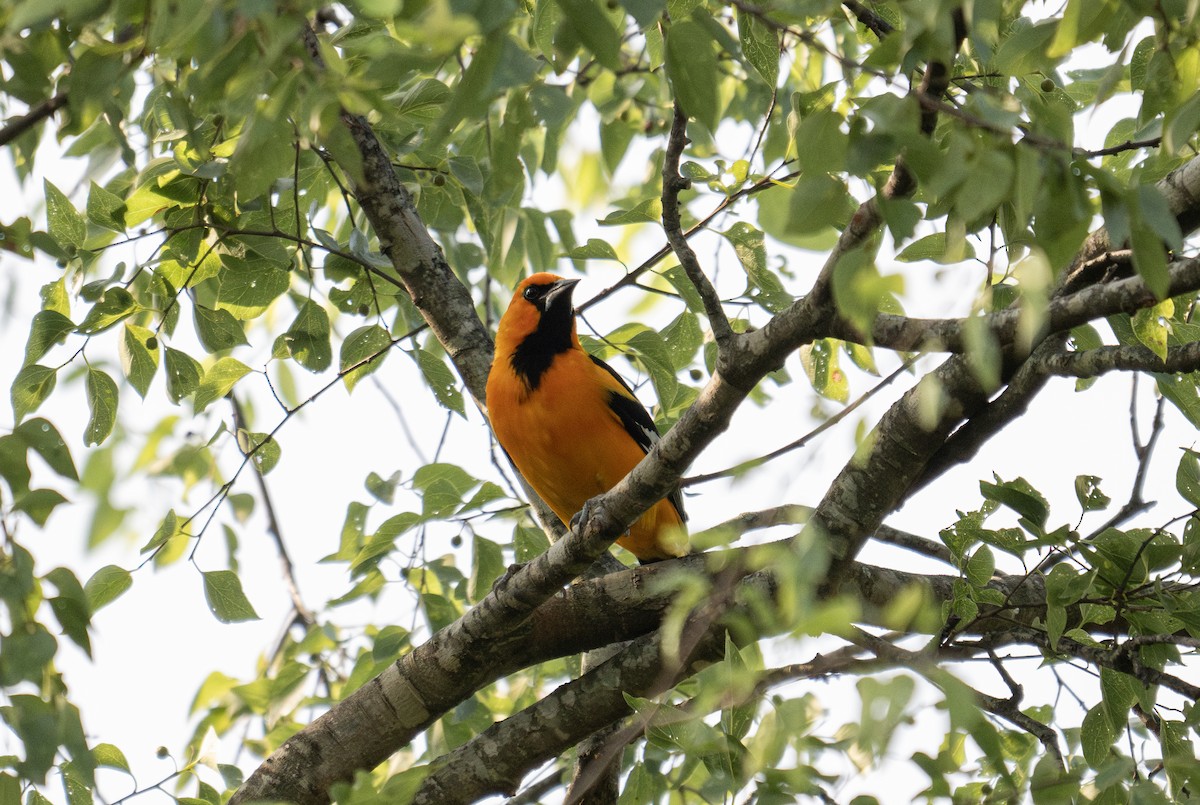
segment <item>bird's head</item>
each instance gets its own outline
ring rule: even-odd
[[[518,285],[510,303],[500,322],[496,340],[497,355],[508,359],[519,373],[530,375],[534,380],[555,355],[578,346],[572,295],[579,279],[565,279],[550,273],[536,273],[525,279]]]
[[[571,343],[574,330],[573,290],[579,279],[564,279],[556,275],[542,272],[534,274],[520,282],[500,323],[498,339],[510,341],[514,347],[532,336],[538,336],[539,340],[545,339],[548,346],[567,348]]]

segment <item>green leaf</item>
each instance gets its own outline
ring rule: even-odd
[[[114,380],[102,370],[88,369],[86,385],[87,398],[90,412],[90,418],[84,433],[84,443],[88,446],[99,445],[110,435],[115,425],[118,402],[118,387]]]
[[[330,341],[330,324],[328,315],[322,306],[308,299],[301,308],[297,316],[283,337],[292,356],[300,365],[314,373],[324,371],[332,364],[332,349]]]
[[[259,617],[245,595],[239,578],[233,571],[227,570],[203,572],[203,579],[205,596],[210,610],[221,623],[232,623],[257,620]]]
[[[261,475],[266,475],[277,465],[281,455],[281,449],[279,444],[270,434],[254,432],[239,429],[237,433],[239,447],[244,454],[249,456],[255,467]]]
[[[895,296],[903,291],[903,278],[896,274],[885,276],[880,274],[869,250],[855,250],[843,256],[834,267],[833,278],[833,297],[839,311],[862,332],[869,335],[872,331],[874,321],[880,312],[897,312],[900,308]]]
[[[165,350],[165,366],[168,396],[173,403],[177,404],[190,395],[198,388],[203,372],[201,363],[183,352],[168,346]]]
[[[601,4],[591,0],[556,0],[565,14],[565,24],[570,26],[580,42],[591,51],[602,65],[614,71],[620,69],[620,35],[609,19],[602,10]]]
[[[1100,688],[1105,709],[1110,723],[1119,730],[1123,730],[1129,718],[1131,709],[1137,699],[1137,693],[1141,685],[1131,676],[1108,668],[1100,667]]]
[[[31,324],[29,337],[26,346],[25,356],[23,365],[27,366],[36,362],[53,346],[64,342],[69,334],[75,330],[75,325],[70,319],[55,310],[40,310],[34,316]]]
[[[115,565],[107,565],[96,571],[84,586],[85,592],[90,609],[94,612],[109,604],[132,586],[132,576],[128,571]]]
[[[662,211],[661,198],[652,198],[637,204],[634,208],[627,210],[617,210],[597,222],[602,226],[620,226],[644,223],[658,223],[661,219]]]
[[[974,249],[966,239],[955,239],[954,248],[947,250],[947,233],[939,232],[921,238],[905,247],[895,258],[902,262],[914,262],[922,260],[928,260],[941,264],[952,264],[975,259]]]
[[[1138,275],[1144,280],[1148,288],[1160,299],[1165,299],[1169,290],[1169,276],[1167,268],[1166,250],[1160,237],[1151,229],[1145,226],[1136,226],[1131,231],[1131,243],[1133,251],[1133,263]]]
[[[21,368],[12,384],[10,395],[15,419],[18,423],[29,413],[37,409],[53,390],[56,384],[56,369],[34,364]]]
[[[828,109],[817,109],[804,116],[797,128],[794,139],[798,161],[806,172],[823,173],[834,173],[844,169],[848,144],[848,137],[840,130],[844,122],[842,116]]]
[[[122,234],[126,231],[125,216],[125,200],[92,181],[87,204],[87,217],[90,222],[96,225]]]
[[[469,581],[470,587],[470,601],[475,602],[480,601],[490,593],[492,586],[505,570],[505,565],[502,551],[499,545],[476,534],[472,542],[472,567]]]
[[[60,493],[51,489],[33,489],[18,497],[13,504],[13,509],[27,514],[39,527],[44,526],[47,519],[56,507],[69,501]]]
[[[58,475],[73,481],[78,481],[79,477],[68,447],[57,429],[46,419],[39,417],[23,422],[12,433],[21,439],[27,447],[38,453],[42,458]]]
[[[1163,138],[1163,145],[1167,153],[1173,155],[1179,155],[1183,153],[1189,141],[1200,127],[1200,92],[1194,92],[1190,98],[1174,108],[1166,111]]]
[[[462,393],[458,388],[456,378],[440,357],[424,349],[417,349],[415,355],[418,365],[428,384],[440,404],[444,407],[465,416],[464,399]]]
[[[377,473],[372,471],[368,475],[365,481],[365,486],[371,495],[381,502],[390,506],[394,501],[395,493],[402,474],[398,471],[392,474],[389,478],[385,479]]]
[[[673,23],[667,31],[666,40],[666,61],[667,73],[675,95],[687,115],[696,119],[710,130],[715,132],[718,120],[719,109],[718,88],[720,81],[712,38],[700,23],[687,19]]]
[[[181,533],[179,519],[172,508],[164,517],[156,531],[149,541],[139,551],[144,554],[151,552],[164,545],[167,541]]]
[[[122,368],[130,383],[142,398],[145,397],[158,367],[160,358],[156,335],[149,329],[126,322],[124,336],[119,347]]]
[[[296,155],[291,145],[295,134],[289,122],[282,117],[262,113],[246,119],[247,125],[240,134],[236,150],[231,158],[229,174],[235,185],[239,198],[246,200],[260,198],[268,192],[275,180],[285,176],[291,177]]]
[[[208,352],[213,353],[233,348],[235,346],[248,344],[242,326],[228,310],[214,310],[198,304],[193,308],[196,331],[203,346]]]
[[[129,292],[122,287],[112,287],[107,289],[89,311],[77,328],[77,332],[87,335],[93,335],[113,326],[137,311],[139,307]]]
[[[290,283],[290,277],[288,272],[268,262],[261,260],[252,261],[239,259],[229,255],[221,255],[222,268],[218,275],[217,308],[229,311],[234,318],[244,321],[256,318],[266,311],[272,302],[287,290]]]
[[[1000,503],[1015,511],[1038,530],[1044,528],[1049,512],[1049,505],[1043,496],[1021,477],[1011,481],[994,484],[982,481],[980,483],[981,494],[987,499]]]
[[[787,217],[782,239],[789,243],[788,236],[795,237],[817,233],[829,226],[839,227],[849,220],[855,205],[842,181],[825,173],[803,175],[790,191],[790,198],[781,213]],[[763,229],[769,233],[774,234],[767,222],[769,211],[763,209],[763,205],[769,203],[765,197],[759,200]]]
[[[1098,477],[1089,475],[1078,475],[1075,480],[1075,492],[1084,512],[1103,510],[1111,503],[1111,499],[1101,491],[1099,485],[1102,479]]]
[[[1200,509],[1200,454],[1190,449],[1184,448],[1177,470],[1176,479],[1176,485],[1179,493],[1189,504]]]
[[[63,632],[90,657],[91,653],[91,644],[88,629],[90,622],[90,611],[84,590],[73,572],[63,567],[55,567],[42,578],[56,588],[58,595],[49,599],[51,609]]]
[[[1088,765],[1098,769],[1109,756],[1109,751],[1117,737],[1118,732],[1109,719],[1102,703],[1091,708],[1083,719],[1080,730],[1080,740],[1084,758]]]
[[[352,391],[359,381],[379,368],[390,351],[392,340],[390,334],[380,325],[368,325],[356,329],[344,339],[340,348],[339,369],[347,391]]]
[[[1168,329],[1168,322],[1175,311],[1172,299],[1166,299],[1153,307],[1139,310],[1131,317],[1131,323],[1134,334],[1141,343],[1157,355],[1160,359],[1165,361],[1167,353]]]
[[[73,252],[81,247],[86,237],[86,222],[65,195],[48,180],[44,180],[44,190],[47,208],[47,224],[48,232],[58,245],[69,252]]]
[[[122,751],[113,744],[105,743],[98,743],[91,748],[97,766],[119,769],[127,773],[132,774],[128,761]]]
[[[730,241],[751,285],[759,291],[756,298],[763,308],[773,313],[780,312],[792,303],[792,299],[780,282],[777,276],[768,268],[764,233],[746,222],[737,222],[722,234]]]
[[[995,561],[994,554],[988,546],[984,545],[977,549],[966,563],[965,576],[970,583],[977,587],[983,587],[990,581],[995,570]]]
[[[835,401],[845,403],[849,398],[848,380],[839,365],[838,353],[829,339],[822,339],[801,348],[800,353],[802,365],[814,389],[819,394]]]
[[[603,259],[621,262],[613,247],[605,241],[593,238],[588,240],[585,245],[576,247],[567,252],[565,256],[575,260],[582,259]]]
[[[249,367],[236,359],[227,356],[219,359],[206,371],[196,391],[193,403],[195,413],[200,413],[212,403],[226,395],[242,377],[251,371]]]
[[[770,87],[776,87],[779,73],[780,50],[778,36],[775,31],[762,22],[756,17],[739,7],[736,14],[737,26],[743,54],[748,62]]]

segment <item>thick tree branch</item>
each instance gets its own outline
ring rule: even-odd
[[[1002,346],[1016,342],[1028,313],[1015,307],[977,317],[964,318],[924,319],[888,314],[877,315],[870,334],[864,334],[842,318],[835,319],[827,326],[826,335],[858,343],[877,345],[899,351],[945,351],[958,353],[967,352],[967,327],[983,325]],[[1107,283],[1090,286],[1050,301],[1040,328],[1043,334],[1058,333],[1115,313],[1133,313],[1159,301],[1141,277],[1134,276]],[[1170,279],[1167,297],[1194,291],[1200,286],[1200,259],[1175,261],[1168,269]]]
[[[1200,342],[1193,342],[1182,346],[1168,348],[1165,360],[1153,351],[1142,345],[1107,346],[1081,351],[1070,351],[1060,349],[1043,356],[1039,362],[1042,370],[1049,374],[1085,378],[1095,377],[1113,371],[1128,371],[1158,373],[1188,373],[1200,371]]]
[[[389,157],[364,116],[343,112],[342,121],[349,131],[362,159],[360,170],[356,171],[355,196],[379,241],[381,251],[388,257],[414,304],[450,357],[468,389],[481,408],[486,408],[486,381],[492,358],[492,339],[480,320],[467,289],[450,268],[439,245],[435,242],[420,218],[411,195],[398,178]],[[306,46],[315,63],[323,67],[315,30],[305,25],[304,34]]]

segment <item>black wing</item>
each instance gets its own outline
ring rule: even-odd
[[[624,428],[640,447],[646,453],[661,438],[653,419],[645,408],[637,399],[633,391],[623,378],[608,364],[593,355],[589,355],[592,361],[615,379],[629,396],[613,391],[609,392],[608,406],[616,413]],[[675,508],[681,519],[686,521],[687,517],[684,509],[681,489],[676,488],[668,494],[667,498]]]

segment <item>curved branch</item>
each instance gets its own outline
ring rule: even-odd
[[[687,117],[676,101],[662,169],[662,223],[669,245],[702,300],[715,340],[720,348],[733,337],[733,331],[723,309],[717,292],[703,271],[695,254],[683,233],[680,217],[680,192],[690,187],[690,181],[683,178],[679,172],[680,157],[688,141],[686,134]]]

